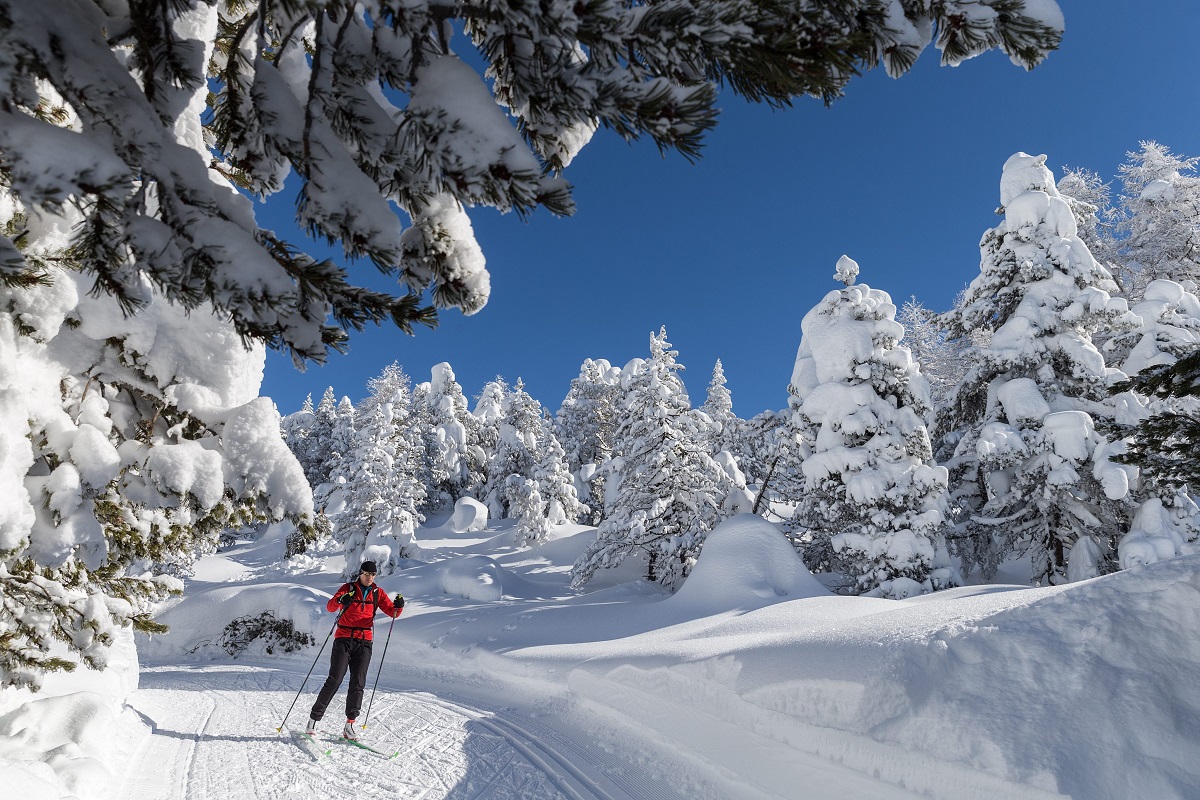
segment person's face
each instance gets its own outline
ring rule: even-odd
[[[375,573],[371,572],[360,572],[359,581],[364,587],[368,587],[373,584],[375,577]]]

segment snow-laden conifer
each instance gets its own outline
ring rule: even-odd
[[[1108,417],[1106,363],[1091,338],[1099,330],[1110,335],[1136,324],[1108,271],[1098,264],[1078,234],[1074,209],[1059,193],[1044,157],[1017,153],[1006,162],[1001,181],[1002,223],[984,234],[981,243],[981,274],[973,281],[948,319],[955,336],[990,334],[987,344],[971,347],[970,369],[965,373],[939,426],[954,489],[953,502],[958,524],[950,543],[968,571],[978,567],[987,578],[1012,553],[1031,555],[1036,584],[1066,579],[1068,550],[1082,537],[1090,537],[1101,557],[1110,557],[1133,509],[1128,469],[1110,462],[1111,447],[1096,430],[1095,419]]]
[[[588,359],[583,362],[579,375],[573,380],[555,418],[557,434],[565,452],[568,465],[575,477],[581,501],[589,506],[587,522],[597,526],[604,518],[605,468],[612,454],[612,443],[621,393],[620,370],[613,367],[604,359]]]
[[[328,386],[324,392],[320,401],[314,410],[304,438],[297,454],[310,485],[315,489],[320,485],[328,481],[332,443],[332,433],[337,420],[337,398],[332,386]]]
[[[412,428],[410,380],[398,364],[392,364],[369,382],[370,394],[359,406],[356,416],[357,424],[353,465],[344,488],[345,507],[335,520],[346,557],[345,578],[353,577],[363,560],[375,560],[382,575],[393,572],[402,559],[417,556],[414,532],[425,517],[419,511],[425,499],[426,488],[419,479],[420,461],[416,430]]]
[[[878,65],[899,76],[932,44],[951,65],[995,47],[1030,68],[1059,43],[1064,23],[1054,0],[948,0],[939,3],[853,0],[797,5],[733,0],[654,3],[538,3],[398,4],[383,1],[158,3],[87,0],[0,0],[0,148],[4,181],[30,210],[83,209],[84,219],[71,245],[77,264],[128,309],[144,307],[151,289],[189,310],[211,304],[239,333],[316,361],[344,343],[348,330],[391,320],[404,329],[435,320],[419,295],[429,289],[435,305],[475,312],[487,301],[490,281],[464,209],[478,205],[526,214],[541,206],[561,215],[574,211],[569,185],[559,173],[599,126],[693,156],[716,119],[717,89],[723,85],[749,100],[784,105],[800,95],[835,100],[855,75]],[[251,202],[231,186],[262,197],[282,190],[295,172],[297,221],[312,234],[400,279],[402,296],[367,290],[340,265],[312,258],[256,223]],[[30,266],[7,237],[0,249],[0,273],[5,281],[22,281]],[[482,76],[464,58],[484,60]]]
[[[1131,309],[1141,323],[1126,335],[1109,340],[1106,352],[1129,378],[1110,387],[1114,410],[1112,432],[1126,438],[1112,460],[1140,468],[1137,494],[1142,503],[1128,534],[1122,540],[1116,557],[1121,567],[1149,562],[1185,552],[1185,545],[1200,539],[1200,512],[1191,496],[1192,487],[1200,486],[1200,469],[1196,468],[1195,443],[1200,435],[1200,394],[1196,377],[1200,372],[1200,299],[1175,281],[1155,280],[1145,287],[1142,300]],[[1108,553],[1109,564],[1115,555]]]
[[[533,543],[543,540],[550,527],[577,519],[588,510],[578,499],[563,449],[556,436],[553,422],[540,403],[527,393],[520,380],[507,392],[501,382],[492,382],[486,389],[477,412],[482,414],[483,425],[494,426],[496,443],[488,462],[488,473],[483,500],[493,518],[517,517],[521,543]],[[498,418],[484,400],[497,397],[502,401]],[[533,516],[536,512],[545,519],[534,524]]]
[[[706,395],[706,400],[699,410],[707,416],[710,423],[710,450],[715,455],[722,451],[733,452],[739,433],[739,420],[733,412],[732,396],[727,386],[727,382],[721,360],[717,359],[714,365],[713,371]]]
[[[449,363],[444,362],[433,366],[428,388],[422,392],[421,401],[425,408],[421,416],[421,424],[428,426],[424,441],[432,466],[432,482],[429,486],[430,502],[442,505],[451,504],[458,499],[469,494],[473,486],[477,485],[484,467],[479,442],[479,420],[470,413],[466,399]]]
[[[1077,235],[1085,243],[1097,262],[1107,269],[1118,286],[1120,295],[1128,297],[1137,290],[1133,273],[1120,252],[1119,229],[1121,211],[1114,203],[1111,184],[1091,170],[1067,167],[1056,185],[1061,197],[1068,202],[1076,217]]]
[[[913,297],[903,303],[895,319],[904,327],[904,337],[901,344],[908,348],[930,388],[931,411],[946,405],[960,378],[968,357],[965,340],[953,339],[949,336],[942,318]]]
[[[147,305],[137,317],[127,318],[113,297],[91,294],[91,280],[74,268],[68,242],[69,230],[82,217],[71,208],[60,218],[30,212],[0,190],[0,229],[17,230],[23,261],[38,268],[35,282],[0,288],[0,516],[0,685],[39,686],[46,670],[104,666],[116,626],[161,631],[151,618],[155,603],[182,589],[177,577],[189,574],[197,557],[213,552],[223,531],[272,520],[290,519],[297,527],[277,554],[281,558],[304,550],[313,535],[311,497],[300,466],[281,438],[279,415],[270,399],[257,397],[265,355],[261,347],[244,349],[236,331],[209,311],[190,316],[146,285]]]
[[[719,522],[731,487],[727,473],[711,457],[700,416],[693,411],[678,372],[683,369],[663,330],[650,336],[650,359],[631,363],[621,370],[625,393],[614,437],[614,457],[610,464],[610,507],[595,539],[575,563],[572,574],[575,586],[584,585],[598,570],[619,565],[632,554],[647,560],[647,578],[671,589],[679,585],[690,571],[709,531]]]
[[[843,255],[837,277],[847,283],[847,288],[830,292],[802,320],[802,336],[789,389],[794,422],[811,449],[801,465],[805,481],[791,524],[802,530],[810,569],[833,569],[848,576],[856,593],[901,597],[942,588],[955,582],[954,572],[934,563],[945,520],[943,510],[948,473],[934,463],[925,418],[930,409],[929,387],[908,349],[898,345],[905,331],[895,319],[896,309],[887,293],[853,282],[859,269],[847,269]]]
[[[1133,286],[1125,288],[1132,303],[1140,300],[1143,289],[1152,281],[1162,279],[1200,283],[1200,175],[1196,175],[1200,157],[1185,158],[1152,141],[1143,141],[1138,151],[1127,153],[1127,162],[1120,167],[1122,190],[1120,201],[1120,220],[1117,226],[1120,256],[1133,278]]]
[[[315,414],[311,394],[308,394],[299,411],[283,416],[281,423],[281,433],[289,448],[297,458],[302,468],[306,468],[303,457],[308,445],[307,439],[315,421]],[[306,479],[310,472],[305,469]]]

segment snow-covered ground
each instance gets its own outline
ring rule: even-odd
[[[1057,588],[967,587],[901,601],[833,596],[811,576],[772,524],[740,515],[711,533],[693,573],[673,596],[637,579],[634,564],[595,578],[586,593],[569,589],[568,571],[595,531],[581,527],[561,527],[544,546],[517,550],[506,522],[485,532],[456,533],[442,516],[417,532],[425,559],[378,581],[409,600],[381,659],[389,625],[381,616],[368,688],[384,663],[363,740],[395,758],[388,759],[335,741],[344,694],[336,698],[323,724],[321,751],[311,753],[278,729],[316,654],[316,646],[291,655],[254,646],[235,660],[216,644],[229,620],[269,609],[324,642],[333,622],[323,602],[338,584],[343,560],[332,550],[280,564],[277,532],[202,560],[183,600],[162,615],[172,634],[126,642],[108,673],[52,678],[40,695],[0,692],[0,780],[13,797],[154,798],[875,798],[1196,798],[1200,787],[1200,556],[1187,556]],[[328,661],[325,650],[286,724],[301,728]]]

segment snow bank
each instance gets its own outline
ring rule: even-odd
[[[266,611],[271,611],[277,619],[290,621],[298,632],[310,634],[320,642],[328,633],[335,617],[324,609],[330,592],[337,587],[336,578],[331,578],[327,593],[292,583],[263,583],[241,586],[230,585],[191,594],[156,618],[171,628],[168,634],[139,638],[139,648],[145,655],[163,657],[185,652],[211,651],[223,658],[229,657],[218,648],[224,628],[233,620],[247,616],[255,617]]]
[[[0,785],[5,787],[6,796],[36,798],[105,798],[113,795],[112,789],[119,777],[110,772],[110,766],[118,762],[118,730],[122,727],[121,711],[127,697],[138,685],[138,664],[132,629],[117,629],[107,668],[100,672],[80,667],[73,673],[60,672],[48,674],[39,693],[9,688],[0,692]]]
[[[1033,797],[1060,793],[1082,798],[1195,798],[1200,780],[1200,686],[1194,679],[1200,661],[1200,557],[1191,555],[1083,582],[1045,589],[963,588],[903,601],[816,596],[773,604],[748,613],[665,628],[605,644],[604,655],[578,661],[568,680],[572,690],[681,742],[704,748],[706,736],[653,718],[653,703],[672,708],[672,719],[699,713],[716,719],[714,730],[728,723],[808,753],[815,753],[931,797]],[[740,754],[714,755],[725,767],[744,773]],[[588,651],[565,645],[561,651],[576,658]],[[546,660],[554,648],[542,647],[535,654]]]
[[[1192,797],[1200,786],[1200,688],[1194,679],[1200,658],[1200,557],[1185,557],[1072,585],[1059,592],[1021,591],[1034,602],[981,618],[977,623],[944,627],[918,645],[905,647],[898,662],[908,690],[909,708],[876,731],[877,736],[968,763],[1014,780],[1042,783],[1075,797]]]

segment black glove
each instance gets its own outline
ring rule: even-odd
[[[354,598],[354,594],[351,592],[347,592],[340,595],[338,599],[340,603],[344,606],[349,606],[353,602]]]
[[[404,606],[405,602],[404,597],[399,593],[397,593],[394,599],[394,605],[397,610],[402,610]]]

